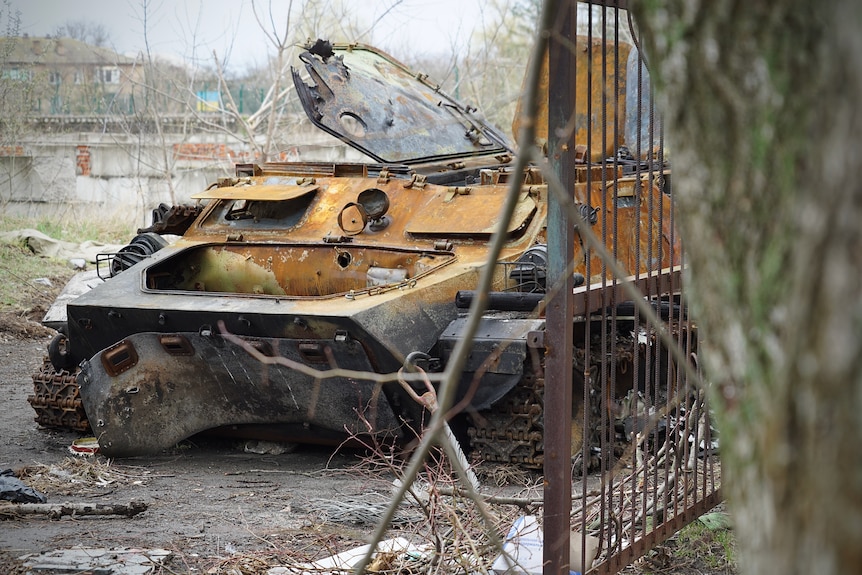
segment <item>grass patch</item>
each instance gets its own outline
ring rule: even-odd
[[[47,309],[68,280],[76,273],[65,261],[35,256],[26,246],[7,244],[0,244],[0,275],[3,279],[0,283],[0,311],[24,312],[37,307]],[[46,279],[51,283],[49,287],[33,280]]]
[[[620,572],[625,575],[663,575],[667,574],[682,575],[739,575],[735,544],[735,536],[728,516],[724,510],[709,513],[683,528],[662,544],[656,546],[635,562]]]
[[[705,567],[716,572],[722,572],[735,569],[736,564],[735,547],[735,540],[732,530],[728,528],[711,529],[700,521],[695,521],[678,532],[675,539],[676,546],[673,552],[673,556],[684,561],[699,562]]]
[[[66,283],[76,273],[66,260],[36,256],[23,242],[16,244],[0,244],[0,312],[10,312],[25,315],[34,310],[44,310],[48,308]],[[22,229],[36,229],[55,239],[77,243],[89,240],[105,243],[124,244],[134,235],[134,230],[127,225],[116,222],[60,221],[45,219],[33,219],[2,217],[0,221],[0,232]],[[48,279],[50,286],[35,280]]]
[[[78,243],[88,240],[111,244],[125,243],[134,236],[136,228],[125,222],[115,221],[81,220],[34,219],[10,217],[0,217],[0,232],[31,228],[39,231],[55,239]]]

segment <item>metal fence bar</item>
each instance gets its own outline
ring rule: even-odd
[[[546,329],[554,343],[547,351],[545,377],[545,403],[547,416],[544,423],[545,441],[544,473],[545,477],[545,542],[543,550],[544,575],[568,575],[570,562],[569,528],[571,501],[570,472],[571,438],[571,412],[568,406],[572,404],[572,333],[570,319],[573,312],[573,275],[567,271],[569,260],[574,249],[574,231],[565,205],[555,197],[550,197],[548,208],[548,277],[563,288],[549,297],[546,315]],[[575,57],[566,47],[556,43],[548,46],[549,70],[549,83],[548,117],[551,124],[564,124],[573,111],[572,100],[565,95],[574,92],[576,72],[573,68]],[[573,135],[548,131],[548,144],[554,170],[566,189],[575,189],[575,148]],[[576,25],[576,1],[563,0],[557,4],[557,19],[562,37],[570,36]]]
[[[575,420],[583,440],[577,452],[582,473],[573,477],[572,529],[579,532],[582,546],[590,535],[597,537],[601,548],[588,573],[616,573],[722,501],[720,465],[713,446],[714,434],[705,392],[688,379],[677,358],[686,358],[697,369],[697,324],[688,312],[682,272],[685,261],[675,226],[670,171],[661,120],[655,109],[649,86],[650,80],[624,3],[604,1],[579,4],[577,35],[568,42],[588,64],[581,87],[583,117],[568,120],[585,150],[581,194],[575,196],[590,209],[606,206],[599,236],[615,259],[642,262],[625,277],[613,276],[607,263],[585,248],[583,255],[584,285],[574,290],[575,402],[582,404]],[[635,306],[626,305],[625,283],[632,283],[660,316],[662,326],[651,324]],[[676,354],[657,336],[660,328],[669,333],[682,354]],[[634,193],[627,191],[622,182],[630,182]]]

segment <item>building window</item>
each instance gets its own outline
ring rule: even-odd
[[[51,71],[48,75],[48,80],[51,85],[58,85],[62,83],[62,76],[60,72],[55,71]]]
[[[76,71],[74,74],[74,84],[79,85],[83,83],[84,81],[84,74],[80,71]]]
[[[32,76],[31,71],[17,68],[13,68],[9,69],[2,70],[2,79],[25,81],[30,80]]]
[[[120,72],[118,68],[112,67],[104,67],[96,69],[95,80],[96,83],[111,84],[120,84]]]

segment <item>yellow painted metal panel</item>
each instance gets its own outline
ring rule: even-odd
[[[317,185],[258,185],[250,186],[217,187],[191,196],[192,199],[224,199],[270,201],[282,201],[294,199],[319,189]]]
[[[452,193],[427,207],[410,221],[406,231],[415,235],[430,234],[439,235],[466,235],[489,236],[495,231],[505,200],[505,193],[488,194],[474,191],[466,194]],[[536,212],[536,203],[530,195],[523,194],[518,203],[507,230],[510,233],[520,229],[528,223],[530,217]]]

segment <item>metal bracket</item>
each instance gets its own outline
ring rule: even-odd
[[[542,349],[544,348],[544,336],[545,332],[542,330],[533,330],[528,332],[526,340],[527,346],[531,348]]]
[[[446,195],[443,202],[449,202],[457,195],[469,195],[472,190],[472,187],[449,187],[446,191]]]
[[[347,243],[352,242],[352,238],[347,236],[333,236],[329,234],[321,239],[323,242],[328,244]]]
[[[417,189],[425,189],[427,182],[427,176],[419,174],[414,173],[412,176],[410,181],[402,185],[406,189],[416,188]]]

